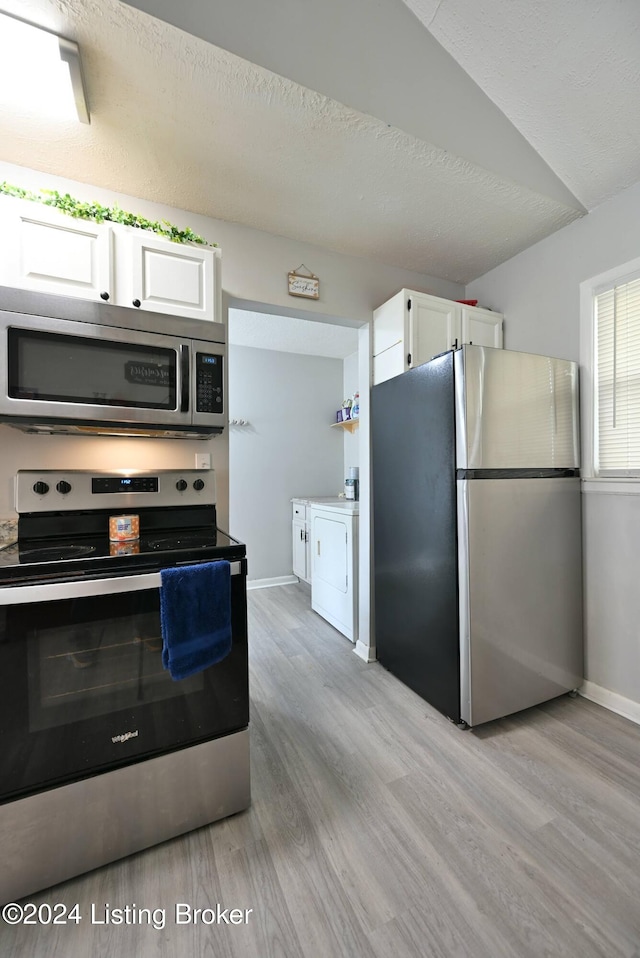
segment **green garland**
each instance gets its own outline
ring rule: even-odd
[[[188,227],[182,230],[166,220],[152,221],[121,209],[117,206],[107,207],[95,202],[82,202],[67,194],[61,194],[57,191],[43,189],[36,193],[3,181],[0,185],[0,194],[36,202],[59,209],[70,216],[99,223],[112,222],[151,231],[178,243],[185,243],[189,242],[204,245],[217,246],[216,242],[210,245],[203,237],[196,234]]]

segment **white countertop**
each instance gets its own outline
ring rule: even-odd
[[[291,500],[292,503],[298,503],[304,505],[316,506],[330,511],[347,512],[355,515],[359,515],[359,501],[348,500],[343,497],[336,496],[330,497],[322,497],[312,496],[310,497],[296,497]]]

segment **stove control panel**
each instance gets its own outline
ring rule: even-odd
[[[93,476],[91,483],[92,493],[97,495],[110,494],[145,493],[157,493],[159,489],[159,476]]]
[[[109,472],[82,470],[20,470],[15,477],[15,509],[20,514],[73,510],[113,508],[118,510],[161,506],[213,505],[216,501],[215,471],[187,470],[150,471],[116,470]]]

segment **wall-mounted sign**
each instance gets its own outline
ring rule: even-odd
[[[288,291],[290,295],[304,297],[319,300],[319,278],[312,273],[303,264],[295,270],[288,273]],[[305,273],[299,272],[305,269]]]

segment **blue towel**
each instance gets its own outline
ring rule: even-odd
[[[173,679],[178,680],[199,672],[220,661],[230,652],[232,643],[231,624],[231,596],[230,563],[226,559],[215,562],[161,569],[160,607],[163,644],[162,657],[163,666],[169,670]]]

